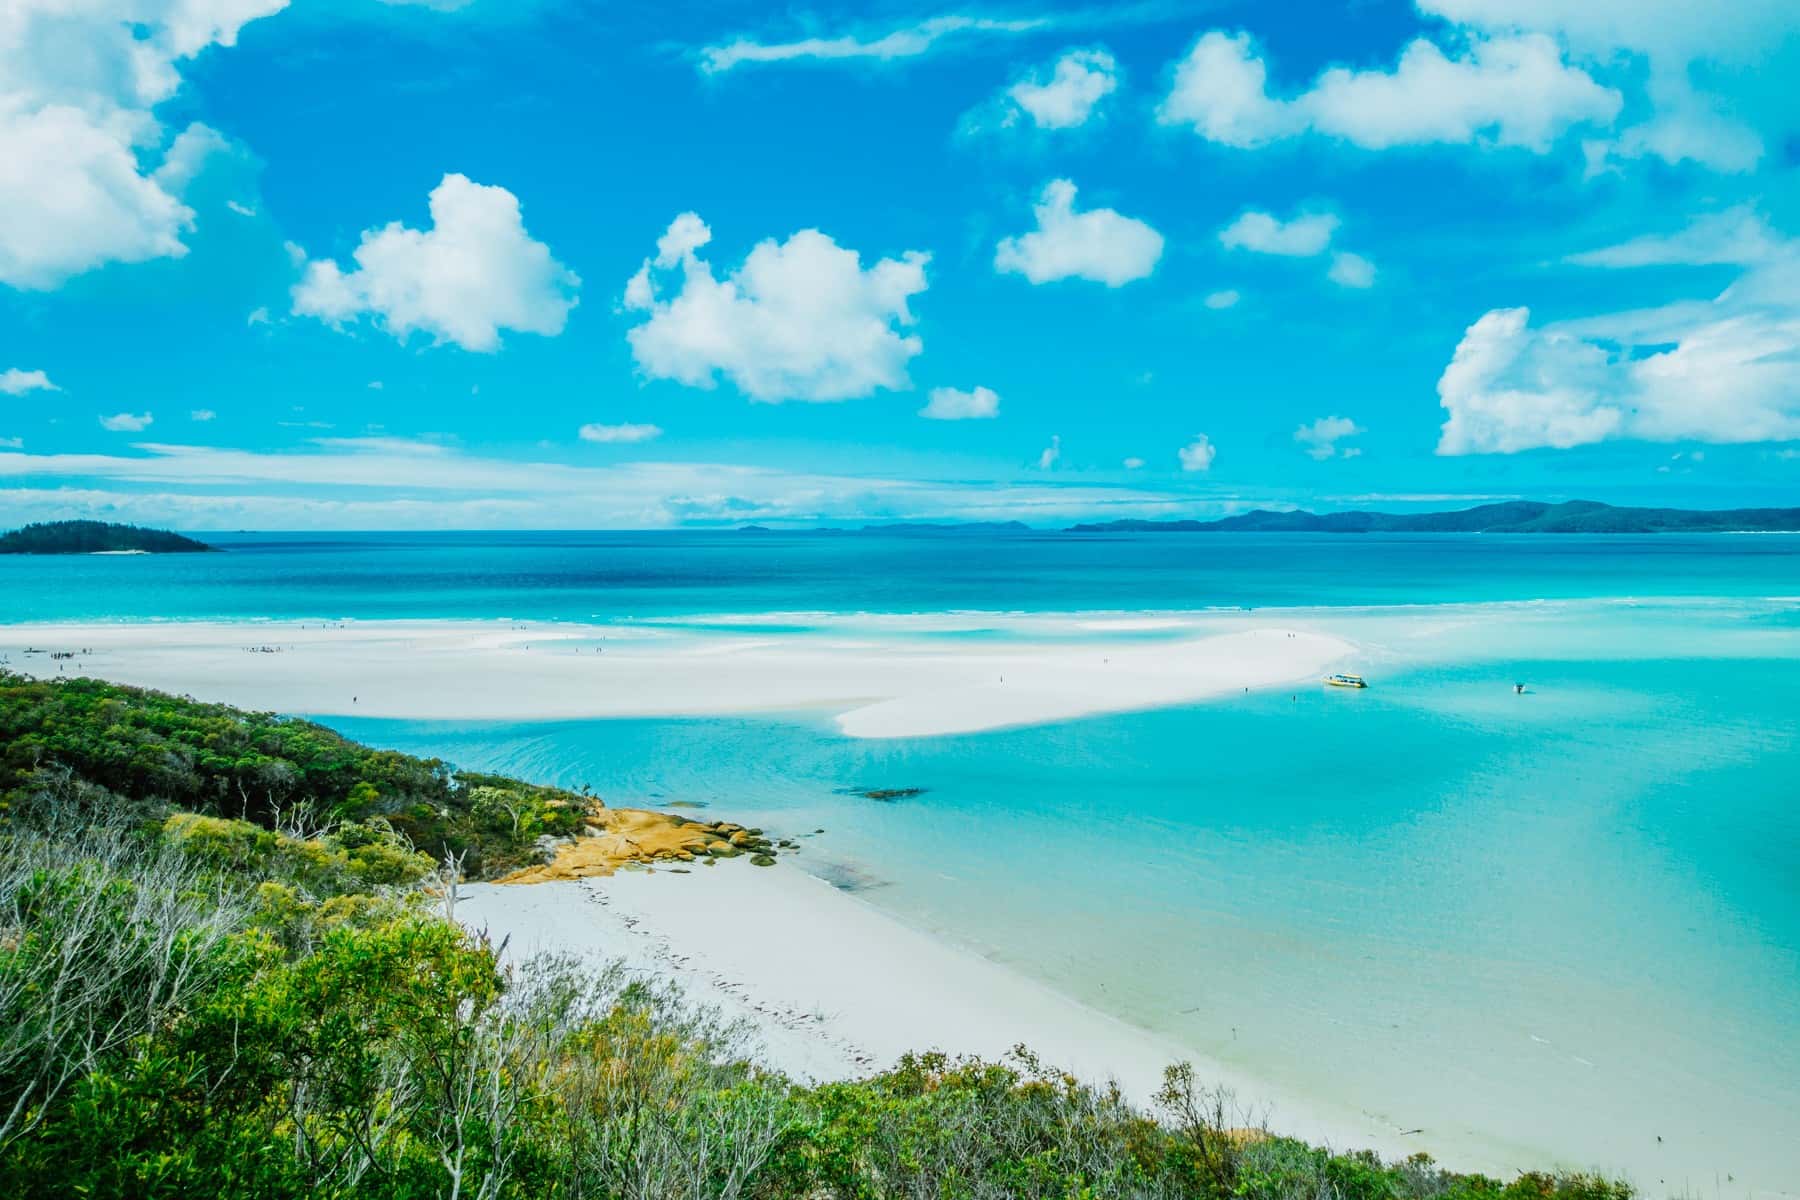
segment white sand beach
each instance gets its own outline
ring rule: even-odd
[[[457,919],[522,958],[541,952],[569,953],[596,964],[618,959],[649,977],[675,981],[692,1001],[753,1024],[760,1059],[801,1080],[850,1078],[892,1065],[904,1051],[933,1049],[998,1059],[1022,1042],[1047,1063],[1094,1081],[1115,1080],[1132,1100],[1147,1105],[1168,1063],[1191,1061],[1204,1081],[1233,1089],[1249,1121],[1266,1119],[1273,1129],[1344,1147],[1368,1147],[1401,1156],[1422,1148],[1394,1127],[1366,1114],[1329,1112],[1269,1088],[1046,988],[995,962],[904,924],[785,861],[766,869],[739,860],[687,871],[624,872],[607,878],[522,885],[464,885],[457,906]],[[1462,1162],[1465,1166],[1498,1169],[1496,1163]]]
[[[961,640],[924,634],[876,638],[843,634],[729,634],[628,625],[532,624],[497,621],[378,621],[370,622],[215,622],[24,624],[0,628],[0,660],[15,670],[42,676],[77,673],[263,710],[401,718],[522,720],[597,717],[704,715],[787,710],[830,711],[850,737],[887,738],[962,733],[1191,702],[1219,694],[1315,678],[1355,649],[1342,639],[1298,628],[1250,628],[1185,639]]]

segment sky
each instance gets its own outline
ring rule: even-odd
[[[542,0],[0,0],[0,524],[88,516],[193,529],[599,528],[1224,515],[1254,507],[1439,509],[1513,498],[1715,507],[1800,504],[1800,88],[1800,6],[1789,0],[1420,0],[816,5]]]

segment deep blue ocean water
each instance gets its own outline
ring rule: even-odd
[[[0,621],[196,617],[501,617],[565,620],[702,613],[1000,610],[1055,611],[1437,603],[1597,596],[1748,596],[1800,594],[1800,535],[1598,537],[1556,536],[1069,535],[923,536],[717,532],[207,535],[229,553],[179,556],[0,557]]]
[[[516,724],[327,720],[362,740],[596,790],[616,802],[691,801],[807,839],[799,861],[874,903],[1292,1092],[1370,1111],[1443,1147],[1473,1146],[1504,1161],[1632,1166],[1642,1183],[1713,1194],[1713,1172],[1796,1192],[1800,1185],[1800,713],[1800,537],[916,536],[675,533],[232,538],[224,555],[145,558],[0,559],[0,619],[517,617],[789,632],[850,628],[874,638],[922,621],[938,636],[1010,638],[1046,634],[1001,614],[1261,609],[1356,640],[1376,686],[1358,694],[1307,688],[989,734],[878,742],[842,738],[823,714]],[[917,798],[884,804],[844,793],[866,787],[923,787]],[[1153,628],[1113,636],[1181,636]]]

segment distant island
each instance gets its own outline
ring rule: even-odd
[[[1418,513],[1355,511],[1319,514],[1303,510],[1285,511],[1258,510],[1217,520],[1125,520],[1073,525],[1068,533],[1156,532],[1160,533],[1309,532],[1337,533],[1438,532],[1456,533],[1633,534],[1672,532],[1800,532],[1800,508],[1709,510],[1626,507],[1577,500],[1557,504],[1517,501],[1484,505],[1462,510]]]
[[[83,520],[30,524],[0,536],[0,554],[179,553],[210,552],[216,548],[201,542],[172,532],[122,524]]]

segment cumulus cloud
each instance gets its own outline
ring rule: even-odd
[[[1033,285],[1079,277],[1114,287],[1151,275],[1165,246],[1163,236],[1146,223],[1105,208],[1076,211],[1076,186],[1065,178],[1046,183],[1034,208],[1038,229],[1015,237],[1005,238],[998,244],[994,262],[997,271],[1024,275]]]
[[[1329,247],[1340,222],[1336,215],[1325,213],[1300,214],[1285,222],[1266,212],[1251,210],[1244,213],[1219,232],[1219,241],[1227,248],[1240,248],[1271,255],[1309,257],[1321,254]]]
[[[10,368],[0,374],[0,393],[16,396],[39,390],[52,391],[60,390],[41,369],[25,370],[18,368]]]
[[[918,414],[928,419],[942,420],[992,419],[999,415],[999,397],[992,389],[978,386],[968,391],[945,387],[933,388],[929,395],[928,402]]]
[[[1208,309],[1217,310],[1222,310],[1234,307],[1241,301],[1241,294],[1235,289],[1225,289],[1211,292],[1203,298],[1203,303]]]
[[[1786,0],[1739,0],[1731,5],[1707,7],[1682,0],[1416,0],[1418,8],[1486,36],[1531,31],[1553,35],[1577,54],[1599,64],[1626,64],[1632,73],[1645,77],[1649,115],[1608,142],[1595,143],[1601,156],[1637,157],[1651,155],[1672,163],[1691,162],[1715,171],[1750,171],[1765,153],[1764,138],[1747,118],[1766,106],[1763,80],[1791,74],[1796,61],[1793,50],[1800,27],[1800,9]],[[1786,106],[1773,108],[1781,123],[1767,132],[1786,135]],[[1695,87],[1703,79],[1708,91]]]
[[[654,424],[640,423],[602,424],[598,422],[581,425],[578,433],[581,440],[602,444],[639,443],[656,439],[662,435],[663,430]]]
[[[1311,258],[1325,254],[1331,247],[1340,223],[1338,217],[1331,213],[1304,212],[1284,221],[1267,212],[1247,210],[1219,232],[1219,240],[1223,247],[1282,257]],[[1376,273],[1374,264],[1364,256],[1341,250],[1332,255],[1326,278],[1341,286],[1360,289],[1372,286]]]
[[[366,231],[353,255],[356,266],[347,272],[330,260],[311,260],[292,292],[293,313],[317,318],[337,327],[367,315],[402,342],[416,331],[472,351],[489,352],[499,349],[502,330],[555,336],[563,331],[581,280],[526,232],[518,199],[506,188],[477,184],[460,174],[447,174],[428,197],[432,228],[412,230],[397,222]]]
[[[1038,470],[1050,470],[1057,464],[1061,457],[1061,442],[1060,435],[1053,435],[1049,444],[1041,452],[1036,463]]]
[[[147,428],[154,421],[151,413],[132,414],[127,411],[109,416],[103,416],[98,419],[105,430],[116,432],[139,432]]]
[[[1123,460],[1122,465],[1125,470],[1138,470],[1144,467],[1146,464],[1145,460],[1140,457],[1132,456]]]
[[[1339,447],[1340,441],[1364,432],[1352,419],[1334,415],[1320,418],[1308,424],[1301,425],[1294,433],[1294,440],[1301,445],[1310,457],[1321,461],[1335,457],[1355,457],[1358,452],[1355,447]]]
[[[1430,40],[1417,38],[1405,47],[1393,69],[1360,71],[1337,67],[1326,70],[1304,91],[1288,99],[1269,95],[1267,66],[1247,33],[1206,32],[1175,68],[1173,87],[1157,111],[1162,124],[1189,126],[1207,140],[1247,149],[1311,132],[1373,150],[1405,145],[1481,143],[1546,151],[1568,128],[1584,124],[1611,125],[1623,104],[1621,96],[1566,60],[1554,38],[1541,34],[1471,39],[1466,50],[1453,58]]]
[[[154,111],[180,89],[184,64],[211,46],[233,46],[242,25],[281,10],[287,0],[92,0],[78,5],[52,0],[14,0],[0,9],[0,180],[0,283],[24,290],[51,290],[69,278],[113,261],[128,263],[182,255],[196,216],[182,196],[207,154],[224,140],[205,125],[191,125],[171,139]]]
[[[1061,55],[1048,72],[1035,72],[1006,89],[999,101],[1002,124],[1010,125],[1024,118],[1040,129],[1061,130],[1086,125],[1099,103],[1118,88],[1118,68],[1113,56],[1103,48],[1069,50]]]
[[[1208,436],[1204,434],[1196,434],[1191,442],[1178,450],[1178,459],[1182,470],[1186,472],[1204,472],[1209,470],[1216,456],[1216,448]]]
[[[197,422],[209,422],[215,419],[217,415],[215,411],[208,409],[193,409],[189,415],[191,420]]]
[[[1438,446],[1439,454],[1508,453],[1543,447],[1564,448],[1612,439],[1738,443],[1800,439],[1800,241],[1779,238],[1743,213],[1703,218],[1677,234],[1634,241],[1576,257],[1593,265],[1616,268],[1667,263],[1746,259],[1744,272],[1718,297],[1534,326],[1527,308],[1493,309],[1469,327],[1439,381],[1438,392],[1447,415]]]
[[[1351,252],[1341,251],[1334,254],[1327,275],[1330,280],[1340,286],[1357,289],[1366,289],[1373,285],[1376,274],[1375,266],[1368,258]]]
[[[926,289],[929,254],[913,251],[863,267],[860,256],[816,229],[801,230],[781,243],[769,238],[756,245],[740,266],[720,281],[698,251],[710,242],[712,232],[696,214],[683,213],[659,241],[656,258],[646,260],[626,286],[624,308],[648,316],[627,334],[637,367],[648,377],[674,380],[688,386],[711,388],[721,374],[756,401],[837,401],[908,387],[907,364],[924,349],[918,336],[903,332],[914,320],[908,301]]]

